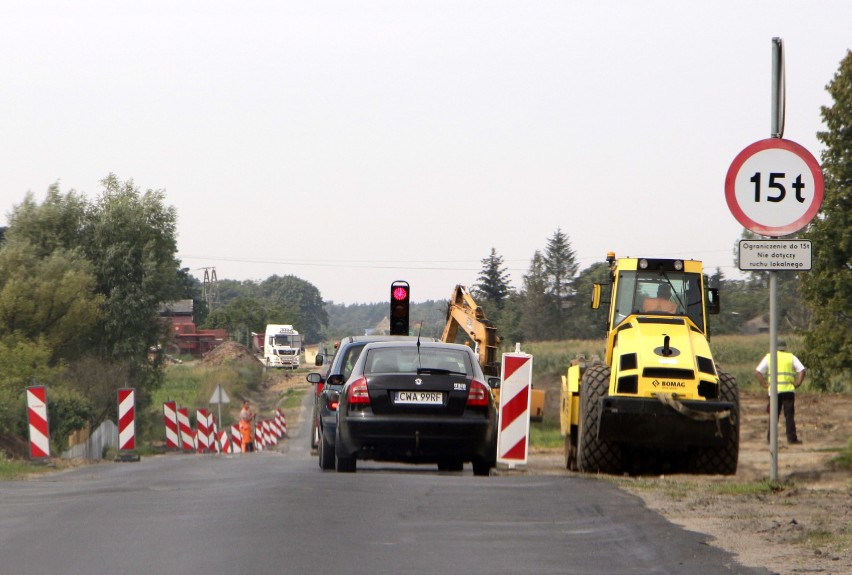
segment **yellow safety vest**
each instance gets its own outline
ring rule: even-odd
[[[777,351],[778,362],[777,375],[778,380],[777,387],[778,393],[789,392],[795,391],[794,383],[796,378],[796,374],[794,366],[793,353],[782,351]],[[771,377],[772,369],[772,363],[770,357],[768,376]],[[766,357],[769,358],[769,353]]]

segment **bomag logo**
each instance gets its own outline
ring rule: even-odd
[[[652,383],[653,387],[674,388],[685,388],[685,383],[680,381],[664,380],[660,381],[655,379]]]

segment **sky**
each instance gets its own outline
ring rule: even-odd
[[[520,288],[533,256],[558,229],[568,236],[581,269],[604,259],[609,250],[620,256],[695,258],[733,278],[739,276],[732,254],[743,230],[725,203],[725,172],[742,148],[770,136],[772,37],[784,39],[787,114],[784,135],[820,158],[821,107],[833,104],[825,89],[852,43],[852,2],[842,0],[789,1],[528,1],[284,0],[249,2],[193,1],[6,1],[0,4],[0,200],[1,224],[30,191],[40,203],[52,184],[95,200],[108,173],[146,190],[162,190],[177,213],[179,261],[199,279],[212,267],[218,279],[261,280],[273,275],[294,275],[316,286],[325,301],[346,304],[386,301],[393,280],[409,281],[414,302],[448,299],[457,284],[473,287],[492,248],[503,260],[513,287]]]

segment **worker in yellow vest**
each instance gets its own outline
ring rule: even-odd
[[[778,363],[777,376],[778,408],[783,411],[785,419],[787,440],[789,444],[800,444],[801,440],[797,436],[795,421],[795,390],[803,383],[806,373],[805,367],[795,355],[786,351],[786,344],[785,340],[778,340],[777,345],[777,359]],[[769,379],[767,375],[770,370],[770,354],[767,354],[756,368],[756,376],[760,384],[765,388],[769,389]],[[769,434],[769,429],[767,433],[767,441]],[[766,411],[769,413],[769,406]]]

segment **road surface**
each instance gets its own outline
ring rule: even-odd
[[[322,473],[306,448],[306,416],[282,451],[245,455],[170,455],[142,458],[141,462],[94,465],[25,481],[0,483],[0,573],[13,575],[178,574],[352,573],[529,574],[565,573],[624,574],[764,574],[769,571],[740,567],[730,555],[711,546],[706,536],[681,529],[645,508],[640,500],[607,483],[584,477],[515,475],[474,477],[468,466],[463,473],[438,473],[434,467],[359,464],[357,474]]]

